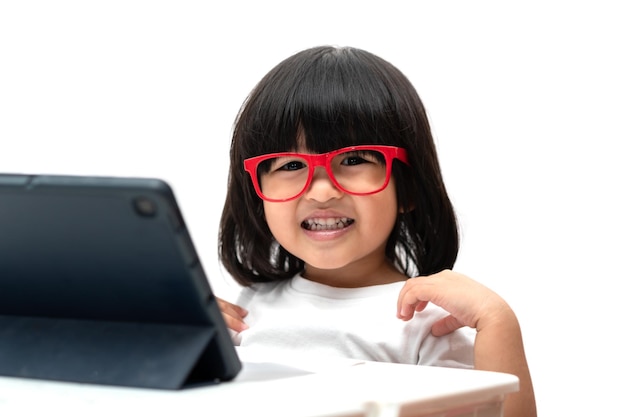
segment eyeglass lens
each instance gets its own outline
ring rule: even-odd
[[[385,155],[381,151],[371,150],[351,150],[334,155],[329,163],[331,170],[330,175],[332,180],[347,192],[357,194],[366,194],[380,191],[387,181],[387,171]],[[263,195],[271,199],[288,199],[294,197],[304,190],[314,167],[302,156],[280,156],[268,159],[261,163],[257,170],[257,176]]]

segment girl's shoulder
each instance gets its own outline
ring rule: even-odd
[[[264,298],[272,295],[273,294],[279,294],[285,291],[285,287],[289,285],[290,279],[277,281],[255,283],[249,286],[242,287],[239,293],[239,300],[242,301],[249,300],[253,298],[260,297]]]

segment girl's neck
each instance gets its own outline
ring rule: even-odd
[[[302,276],[309,280],[333,287],[350,288],[365,287],[375,285],[379,285],[406,280],[408,278],[396,268],[388,260],[381,260],[383,261],[375,265],[370,262],[355,263],[336,269],[322,269],[306,264]]]

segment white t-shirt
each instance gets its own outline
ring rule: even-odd
[[[465,368],[473,368],[474,329],[462,328],[448,335],[437,337],[430,334],[431,326],[437,320],[449,314],[431,302],[423,312],[416,313],[412,320],[405,322],[396,317],[397,299],[404,282],[358,288],[336,288],[314,282],[298,275],[288,281],[258,284],[243,288],[236,303],[250,311],[245,320],[250,328],[238,334],[232,333],[234,344],[248,349],[262,349],[277,355],[312,354],[322,356],[385,362]]]

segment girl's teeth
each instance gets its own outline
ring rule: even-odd
[[[304,227],[309,230],[332,230],[341,229],[353,223],[355,221],[346,217],[340,218],[320,218],[308,219],[303,222]]]

